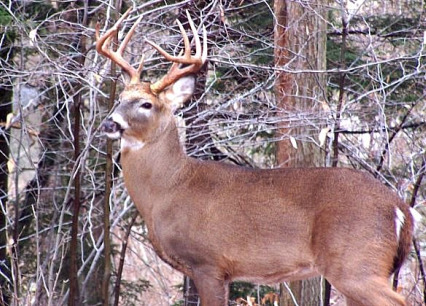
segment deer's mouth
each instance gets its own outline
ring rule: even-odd
[[[124,130],[121,126],[120,124],[109,118],[105,120],[102,125],[102,130],[108,138],[113,139],[117,139],[121,138],[122,134]]]
[[[108,137],[111,139],[117,139],[121,138],[124,132],[129,126],[128,122],[126,121],[120,113],[116,112],[115,112],[104,121],[102,126],[102,130],[106,135]]]

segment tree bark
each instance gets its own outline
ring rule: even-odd
[[[274,5],[276,20],[274,36],[275,44],[274,56],[277,73],[275,88],[275,93],[277,108],[282,112],[283,117],[296,118],[287,126],[279,130],[284,139],[277,144],[277,161],[280,167],[306,167],[319,166],[323,164],[323,158],[320,150],[312,141],[305,141],[312,137],[317,137],[306,123],[298,119],[296,115],[304,113],[315,114],[320,112],[320,103],[325,97],[325,74],[311,72],[320,70],[324,71],[326,67],[325,53],[326,47],[326,27],[324,10],[321,6],[321,1],[303,2],[275,0]],[[320,278],[316,278],[304,281],[290,282],[289,287],[293,295],[282,285],[280,305],[295,305],[293,298],[300,305],[306,306],[313,305],[320,305],[321,301],[322,284]],[[294,74],[290,71],[299,71]]]

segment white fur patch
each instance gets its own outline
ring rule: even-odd
[[[121,151],[123,151],[125,149],[134,150],[138,150],[143,148],[145,144],[145,143],[140,141],[134,140],[130,140],[123,138],[121,140]]]
[[[398,208],[396,208],[396,212],[395,223],[396,233],[397,239],[399,242],[400,234],[400,233],[405,221],[405,216],[403,212]]]
[[[143,108],[144,107],[139,107],[137,111],[138,111],[138,113],[145,115],[147,117],[149,117],[151,114],[151,109]]]
[[[110,119],[119,124],[122,129],[126,129],[130,126],[128,124],[121,115],[117,113],[113,113],[110,117]]]
[[[118,139],[122,136],[121,135],[120,131],[115,131],[117,132],[109,133],[107,132],[105,133],[108,138],[112,139],[116,140],[114,139]]]

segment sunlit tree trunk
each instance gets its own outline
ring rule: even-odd
[[[280,129],[283,139],[277,146],[277,163],[283,167],[310,167],[323,165],[323,158],[318,146],[309,139],[314,138],[318,139],[318,135],[313,134],[312,129],[306,124],[298,119],[300,114],[320,112],[320,103],[325,95],[325,78],[323,73],[308,72],[315,70],[325,70],[326,64],[325,52],[326,44],[326,27],[324,10],[321,5],[322,1],[315,1],[305,2],[274,0],[274,6],[276,21],[274,36],[275,42],[275,65],[278,70],[275,86],[275,93],[277,106],[282,112],[283,117],[295,118],[289,125]],[[288,285],[292,292],[293,297],[284,285],[282,288],[281,305],[294,305],[293,298],[295,298],[298,304],[305,306],[311,305],[320,306],[322,284],[320,278],[310,280],[292,282]]]

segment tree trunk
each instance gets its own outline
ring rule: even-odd
[[[81,305],[81,297],[78,278],[78,243],[79,221],[79,216],[82,203],[81,202],[81,172],[79,167],[74,175],[74,195],[72,211],[71,237],[70,248],[69,289],[69,293],[68,306]],[[80,112],[82,105],[82,94],[77,89],[73,96],[73,112],[74,118],[73,127],[74,161],[76,163],[78,162],[80,155],[80,133],[81,117]],[[74,46],[79,50],[79,54],[76,60],[77,65],[77,69],[82,69],[84,64],[86,49],[86,43],[85,38],[82,33],[75,41],[78,45]],[[76,19],[80,18],[79,23],[86,27],[87,27],[89,23],[87,6],[82,6],[81,15],[76,14],[74,17]],[[81,84],[77,83],[74,87],[80,90]]]
[[[12,112],[12,84],[8,84],[5,86],[0,86],[0,122],[2,123],[0,137],[0,271],[3,273],[0,276],[0,305],[9,305],[11,299],[12,285],[9,280],[12,280],[11,269],[11,260],[6,247],[8,243],[7,234],[7,217],[5,213],[7,212],[8,192],[8,178],[9,174],[7,166],[9,158],[10,150],[9,145],[10,135],[6,128],[7,115]],[[6,38],[0,51],[0,59],[6,61],[14,56],[13,43],[15,39],[14,33],[8,30],[8,33],[4,33]],[[3,29],[7,29],[5,26]]]
[[[7,210],[6,204],[8,200],[8,173],[7,164],[9,156],[9,134],[4,125],[0,134],[0,215],[0,269],[4,275],[0,275],[0,305],[8,305],[10,302],[11,285],[8,279],[11,280],[12,278],[10,274],[11,268],[11,261],[6,249],[7,241],[7,221],[5,213]],[[7,114],[11,113],[12,109],[12,91],[7,88],[0,87],[0,122],[5,123],[6,121]]]
[[[313,115],[317,116],[320,111],[320,102],[325,100],[325,75],[321,73],[308,72],[315,70],[325,70],[326,66],[325,54],[326,46],[326,27],[324,10],[321,6],[321,1],[311,1],[308,5],[304,2],[274,0],[274,6],[276,21],[274,36],[275,42],[275,65],[277,69],[275,88],[276,103],[278,108],[282,113],[284,117],[292,118],[289,125],[280,129],[283,139],[277,145],[277,163],[283,167],[306,167],[319,166],[323,164],[321,150],[312,141],[305,141],[317,137],[316,130],[309,126],[307,122],[302,122],[299,114]],[[310,280],[293,282],[289,284],[292,294],[283,285],[280,305],[295,305],[293,298],[300,305],[306,306],[313,305],[321,305],[322,284],[320,278]]]

